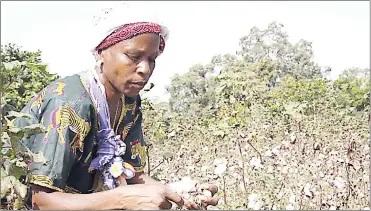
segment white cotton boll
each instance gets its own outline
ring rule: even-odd
[[[184,193],[188,193],[194,191],[195,191],[195,187],[197,183],[197,181],[192,179],[189,177],[183,177],[181,181],[179,181],[168,184],[168,187],[174,191],[180,194]]]
[[[340,177],[336,177],[334,181],[333,182],[336,187],[340,190],[344,190],[345,188],[346,181],[342,178]]]
[[[188,177],[183,177],[181,181],[183,188],[183,192],[186,193],[193,191],[195,191],[195,187],[197,183],[197,181],[192,179],[191,178],[187,176]]]
[[[274,167],[272,166],[268,166],[267,173],[272,174],[274,171]]]
[[[305,196],[309,197],[310,198],[314,197],[313,196],[313,194],[311,190],[310,191],[311,184],[307,183],[304,188],[304,192]]]
[[[296,204],[296,196],[295,195],[291,195],[289,199],[289,202],[292,204]]]
[[[260,200],[256,202],[253,208],[253,210],[259,210],[264,206],[264,202]]]
[[[178,181],[178,182],[169,183],[167,186],[172,190],[177,193],[181,193],[182,191],[182,186],[181,182]]]
[[[295,207],[291,204],[290,204],[286,206],[286,210],[295,210]]]
[[[281,145],[287,149],[290,147],[290,142],[288,141],[283,141],[282,140]]]
[[[274,155],[272,151],[271,150],[267,150],[265,153],[265,156],[268,157],[272,157]]]
[[[256,202],[253,202],[249,201],[248,204],[248,208],[251,209],[253,208]]]
[[[212,197],[212,193],[208,190],[203,190],[202,194],[207,197]]]
[[[236,179],[237,179],[241,178],[240,174],[239,174],[235,172],[231,175]]]
[[[253,209],[256,203],[257,202],[258,202],[260,198],[258,194],[251,194],[250,196],[249,194],[248,201],[248,208]]]
[[[254,193],[254,194],[249,195],[248,200],[248,201],[255,202],[259,200],[260,199],[259,195]]]
[[[220,164],[227,164],[227,160],[224,158],[216,158],[213,163],[216,167],[217,166]]]
[[[283,192],[279,192],[276,197],[278,198],[276,199],[280,199],[278,200],[282,199],[283,195],[284,197],[284,193]]]
[[[338,158],[337,161],[339,163],[344,163],[344,159]]]
[[[227,168],[226,164],[222,163],[223,164],[219,164],[216,168],[215,167],[214,174],[221,176],[227,169]]]
[[[168,138],[174,137],[176,134],[175,130],[174,132],[173,130],[172,132],[168,134]]]
[[[206,172],[208,168],[208,166],[202,166],[201,168],[201,172]]]
[[[254,167],[255,168],[261,168],[262,167],[260,159],[259,159],[255,157],[253,157],[250,161],[250,166]]]
[[[188,170],[192,171],[195,170],[195,166],[191,165],[189,167],[188,165]]]
[[[290,137],[290,143],[293,144],[295,143],[296,139],[296,138],[295,134],[291,134]]]
[[[278,156],[280,152],[279,148],[281,147],[279,146],[277,146],[272,149],[272,153],[277,156]]]

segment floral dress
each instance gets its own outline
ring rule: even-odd
[[[96,136],[99,126],[97,119],[97,109],[88,91],[89,90],[88,83],[78,74],[57,80],[48,85],[23,108],[21,112],[32,115],[32,119],[17,118],[15,122],[15,126],[21,127],[36,123],[40,123],[44,125],[47,131],[44,133],[33,136],[28,139],[22,139],[22,141],[33,153],[42,152],[47,161],[47,164],[31,163],[29,168],[34,169],[31,178],[30,183],[61,192],[86,194],[94,191],[93,182],[94,184],[95,171],[89,171],[89,167],[92,160],[97,154],[98,143]],[[139,96],[134,98],[122,96],[122,103],[121,114],[116,128],[113,128],[116,134],[121,136],[121,140],[126,144],[126,153],[122,158],[126,162],[132,165],[137,172],[143,171],[146,162],[142,126],[141,100]],[[31,200],[31,194],[29,194],[29,200]]]

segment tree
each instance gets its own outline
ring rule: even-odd
[[[267,29],[261,30],[256,27],[252,28],[249,35],[245,36],[240,39],[240,50],[236,53],[241,56],[242,56],[247,63],[255,63],[259,61],[273,61],[277,63],[277,69],[271,70],[273,72],[257,72],[259,76],[265,77],[270,74],[269,81],[273,87],[278,77],[282,78],[287,75],[289,75],[297,79],[310,79],[314,77],[321,77],[321,71],[317,64],[314,63],[312,45],[310,41],[302,40],[294,44],[290,43],[288,37],[287,33],[283,31],[284,26],[276,22],[273,22],[269,24]]]
[[[55,74],[51,74],[46,71],[46,66],[41,63],[41,51],[33,52],[23,50],[18,46],[14,44],[8,44],[1,47],[1,58],[2,64],[1,68],[2,96],[2,108],[10,108],[17,111],[23,108],[25,104],[43,88],[51,82],[60,77]]]
[[[198,105],[196,106],[202,108],[213,104],[215,101],[213,93],[213,89],[215,82],[213,75],[214,65],[210,65],[204,66],[199,64],[191,67],[189,71],[182,75],[176,74],[171,80],[171,85],[167,87],[167,90],[170,94],[170,102],[171,108],[175,111],[185,111],[193,105]]]
[[[339,94],[338,99],[339,104],[343,107],[354,107],[359,111],[370,107],[370,70],[368,69],[355,68],[351,68],[345,70],[333,84],[334,88],[336,89]]]
[[[46,85],[59,76],[53,74],[49,74],[46,70],[46,66],[41,63],[40,55],[40,51],[35,52],[23,51],[14,44],[9,44],[1,47],[1,92],[2,90],[1,102],[2,115],[1,122],[1,140],[0,144],[1,148],[1,194],[2,206],[5,199],[8,203],[7,208],[12,210],[25,209],[24,204],[27,194],[27,186],[30,180],[30,172],[34,170],[29,168],[27,163],[34,162],[38,162],[43,163],[47,162],[41,153],[37,152],[32,152],[21,143],[20,139],[24,137],[26,138],[37,134],[47,132],[42,124],[33,124],[22,128],[14,127],[14,118],[31,118],[30,115],[16,112],[22,108],[30,99]]]

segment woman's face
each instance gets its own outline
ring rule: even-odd
[[[159,35],[151,33],[146,33],[134,37],[130,39],[122,41],[104,50],[99,54],[103,62],[103,66],[102,70],[104,75],[115,89],[114,91],[129,97],[133,97],[139,94],[140,90],[144,88],[145,84],[147,83],[153,72],[155,67],[155,60],[160,53],[159,49],[160,43],[160,39]]]

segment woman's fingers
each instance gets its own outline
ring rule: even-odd
[[[161,209],[166,210],[170,210],[172,208],[172,204],[167,200],[165,200],[160,206]]]
[[[209,205],[216,206],[218,204],[219,198],[217,195],[215,195],[211,197],[205,197],[207,198],[201,201],[201,202],[206,204]]]
[[[184,201],[182,197],[178,194],[170,189],[171,188],[166,188],[166,192],[165,195],[166,199],[167,199],[174,202],[180,207],[182,207],[184,203]]]
[[[218,187],[216,185],[205,183],[204,183],[200,185],[199,188],[201,190],[208,190],[213,194],[211,195],[215,195],[218,191]]]
[[[198,205],[194,202],[185,202],[184,205],[188,210],[202,210],[202,207]]]

